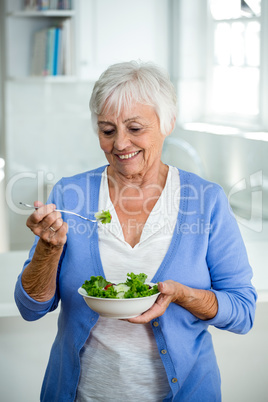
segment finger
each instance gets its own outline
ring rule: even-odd
[[[127,320],[130,322],[136,324],[144,324],[148,323],[155,318],[159,317],[159,316],[163,315],[164,311],[161,311],[163,310],[158,307],[160,306],[153,305],[150,309],[145,312],[137,317],[131,318]]]
[[[55,231],[53,231],[49,230],[55,235],[52,237],[56,236],[58,240],[62,242],[63,241],[65,242],[67,238],[68,227],[67,223],[62,221],[62,225]]]
[[[66,243],[67,239],[67,234],[68,226],[66,222],[63,222],[60,228],[56,231],[52,230],[48,228],[49,229],[41,234],[43,235],[39,236],[46,242],[54,246],[59,247],[63,246]]]
[[[174,294],[175,291],[173,281],[166,281],[164,282],[159,282],[158,285],[158,290],[163,294],[170,295]]]
[[[134,323],[140,324],[144,324],[150,322],[151,320],[163,315],[169,305],[171,301],[171,297],[163,295],[160,294],[158,298],[152,307],[142,314],[140,316],[129,319],[128,321]]]
[[[37,201],[34,202],[34,207],[37,208],[38,208],[44,205],[42,202],[37,200]]]
[[[51,226],[52,227],[56,230],[59,229],[62,224],[63,220],[62,221],[61,213],[57,211],[54,211],[47,215],[46,215],[40,223],[40,227],[42,227],[44,231],[48,230]]]
[[[28,218],[30,223],[31,222],[34,224],[36,224],[40,222],[48,215],[53,212],[56,208],[57,207],[53,204],[49,204],[45,205],[43,204],[35,210],[29,218]]]
[[[67,236],[68,226],[66,222],[63,222],[62,226],[58,229],[54,236],[50,237],[50,243],[55,246],[62,246],[66,243],[67,239]]]
[[[39,210],[38,210],[29,217],[27,221],[27,225],[33,232],[39,236],[41,235],[49,229],[57,220],[57,219],[61,219],[61,213],[56,211],[48,212],[52,210],[50,205],[48,209],[47,207],[48,214],[47,215],[44,211],[40,213],[39,214]],[[42,209],[46,207],[41,207]]]
[[[37,211],[31,215],[27,220],[27,225],[31,230],[33,233],[46,241],[49,241],[52,236],[52,234],[60,228],[63,222],[62,223],[61,213],[57,211],[50,212],[48,215],[44,215],[44,212],[41,212],[40,216],[36,216],[33,214],[37,213],[38,215],[38,211]],[[48,209],[50,211],[52,207],[50,205]],[[45,208],[45,206],[40,208]],[[40,217],[44,219],[41,219],[40,221]],[[54,229],[49,229],[51,227]]]
[[[140,316],[129,319],[128,321],[133,323],[140,324],[144,324],[149,322],[153,319],[163,315],[170,303],[171,303],[174,296],[174,290],[173,281],[167,281],[163,282],[159,282],[158,284],[158,288],[161,293],[152,307],[148,310],[142,314]]]
[[[185,286],[178,282],[176,282],[172,280],[167,280],[163,282],[161,282],[158,284],[158,288],[162,295],[163,294],[172,297],[172,301],[175,301],[180,299],[184,297],[184,290]]]
[[[49,237],[55,236],[57,232],[58,232],[61,227],[63,223],[63,220],[60,218],[58,219],[51,224],[47,229],[47,230],[49,233]]]
[[[57,219],[49,226],[49,228],[52,232],[56,232],[60,229],[63,224],[63,220],[61,217]]]

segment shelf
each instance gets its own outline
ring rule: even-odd
[[[0,303],[0,320],[1,318],[10,317],[21,317],[20,313],[14,301],[11,303]],[[49,313],[49,314],[58,315],[59,313],[59,306],[57,309]]]
[[[45,83],[43,84],[52,83],[74,83],[78,81],[78,78],[75,76],[68,76],[60,75],[58,76],[43,76],[45,77],[39,76],[32,76],[22,77],[24,76],[18,77],[11,76],[7,77],[8,82],[9,81],[20,83],[25,83],[23,82],[32,83]]]
[[[1,303],[0,306],[0,318],[7,317],[12,317],[19,316],[20,314],[18,309],[15,303]]]
[[[76,28],[74,15],[76,15],[75,9],[67,10],[21,10],[18,8],[7,11],[6,26],[6,36],[7,40],[6,53],[6,73],[7,80],[25,81],[25,78],[37,83],[44,82],[48,83],[55,82],[60,82],[64,83],[75,82],[77,53],[76,55],[76,37],[75,32]],[[48,76],[42,77],[44,72],[49,72]],[[31,77],[31,73],[35,73],[36,77]],[[59,74],[64,74],[64,76],[59,76]],[[53,73],[57,73],[54,77]]]
[[[257,289],[258,296],[257,303],[267,303],[268,301],[268,291],[266,290],[260,290],[258,291]]]
[[[75,16],[75,11],[73,10],[45,10],[43,11],[17,11],[8,13],[7,15],[11,17],[16,17],[21,18],[32,17],[36,18],[45,17],[56,17],[66,18]]]

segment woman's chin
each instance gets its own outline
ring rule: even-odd
[[[124,166],[120,165],[122,166],[116,166],[115,171],[122,174],[126,176],[131,176],[138,175],[142,173],[142,169],[137,167],[138,166],[122,165]]]
[[[133,160],[132,158],[126,159],[121,159],[117,158],[112,161],[110,159],[110,165],[116,173],[117,172],[126,175],[132,175],[139,174],[143,171],[143,167],[140,162],[134,156]]]

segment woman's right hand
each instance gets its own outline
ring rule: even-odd
[[[36,209],[28,218],[26,223],[33,233],[38,236],[46,243],[56,248],[60,248],[66,243],[68,226],[67,223],[62,220],[60,212],[56,211],[55,212],[56,206],[53,204],[44,205],[43,202],[35,201],[34,205]]]
[[[54,296],[56,289],[56,279],[58,266],[63,247],[66,242],[68,225],[62,220],[60,212],[56,211],[55,212],[56,206],[53,204],[44,205],[42,202],[36,201],[34,205],[36,209],[29,217],[27,220],[27,225],[35,235],[39,236],[40,240],[37,243],[34,254],[30,262],[23,271],[21,279],[23,287],[30,297],[40,302],[44,302],[49,300]]]

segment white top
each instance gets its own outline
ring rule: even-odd
[[[125,321],[100,317],[97,322],[81,352],[81,373],[77,393],[76,401],[126,401],[126,396],[130,402],[151,401],[155,402],[164,400],[170,389],[165,370],[161,360],[150,324],[143,325],[133,324]],[[170,166],[166,183],[161,195],[149,216],[143,229],[140,242],[132,248],[124,239],[123,232],[115,210],[109,196],[107,169],[102,174],[99,199],[99,210],[110,210],[112,217],[112,222],[108,225],[99,225],[99,242],[100,254],[106,278],[115,282],[125,282],[127,273],[132,272],[136,274],[143,272],[148,275],[147,281],[150,282],[160,265],[169,247],[175,226],[179,209],[179,192],[180,182],[178,169]]]

